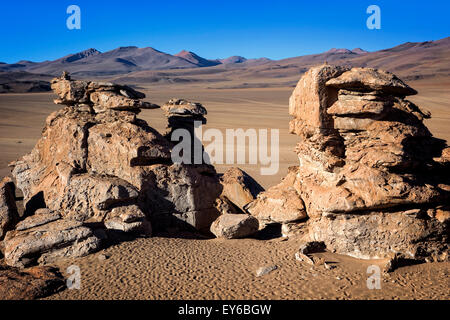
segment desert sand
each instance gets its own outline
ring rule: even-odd
[[[264,241],[252,239],[240,240],[196,240],[155,237],[127,242],[107,249],[102,252],[83,258],[65,262],[58,267],[63,271],[73,264],[79,266],[81,271],[81,290],[66,290],[47,299],[214,299],[222,300],[235,299],[410,299],[450,299],[449,286],[450,263],[434,263],[403,267],[387,275],[382,275],[381,289],[368,290],[366,282],[368,276],[367,269],[370,265],[381,265],[382,261],[364,261],[329,253],[316,253],[316,257],[323,256],[335,269],[328,270],[322,265],[314,266],[295,260],[294,255],[300,244],[294,238],[284,242],[279,239]],[[255,273],[258,268],[275,265],[279,268],[274,271],[258,278]],[[111,258],[100,262],[98,256],[105,253]]]
[[[337,268],[328,271],[324,266],[312,266],[295,260],[294,255],[300,244],[294,239],[283,241],[278,238],[267,241],[252,239],[235,241],[156,237],[147,239],[138,239],[110,247],[103,252],[58,265],[63,273],[70,264],[77,264],[82,270],[82,290],[67,290],[49,299],[449,299],[449,279],[450,263],[433,263],[402,267],[388,275],[383,275],[382,290],[369,290],[366,285],[367,267],[373,264],[381,265],[384,261],[363,261],[330,253],[319,254]],[[161,104],[173,97],[179,97],[203,103],[208,112],[206,128],[216,128],[222,130],[229,128],[280,129],[280,168],[277,175],[261,176],[258,165],[239,165],[266,188],[279,182],[286,174],[288,166],[297,164],[296,155],[292,150],[298,138],[288,133],[289,116],[287,110],[291,87],[250,89],[204,89],[201,85],[143,86],[139,90],[147,94],[147,101]],[[33,94],[0,94],[0,150],[0,176],[9,175],[8,164],[31,150],[39,137],[46,117],[51,112],[60,108],[52,103],[54,95],[46,93]],[[450,141],[450,80],[446,78],[408,82],[420,93],[410,99],[432,112],[432,118],[425,122],[435,136]],[[166,120],[161,110],[146,110],[139,116],[159,131],[164,131]],[[278,269],[262,277],[256,277],[255,272],[259,267],[277,265]],[[111,257],[103,262],[97,258],[100,253],[105,253]],[[218,171],[224,171],[227,166],[216,165]]]

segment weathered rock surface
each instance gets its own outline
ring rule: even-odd
[[[83,226],[82,222],[71,220],[57,220],[46,224],[40,225],[24,230],[9,231],[4,240],[4,251],[5,261],[8,265],[16,267],[25,267],[35,263],[44,264],[51,263],[60,258],[75,257],[80,257],[86,255],[99,249],[101,244],[99,239],[90,228]],[[32,224],[27,221],[26,223]]]
[[[117,230],[122,231],[128,233],[134,233],[143,235],[148,236],[152,236],[152,227],[146,216],[142,211],[137,205],[126,206],[116,207],[111,210],[105,223],[106,229]]]
[[[0,300],[32,300],[46,297],[59,291],[65,287],[64,278],[56,268],[38,266],[25,269],[19,269],[2,265],[0,263]]]
[[[220,197],[216,199],[215,206],[219,213],[222,214],[232,214],[245,213],[237,207],[229,200],[224,196],[220,196]]]
[[[152,109],[159,108],[159,106],[148,102],[139,101],[145,98],[145,94],[138,92],[127,86],[123,86],[111,83],[101,82],[73,81],[68,74],[64,74],[61,78],[52,79],[51,86],[54,91],[59,97],[54,103],[70,106],[87,106],[91,107],[98,113],[104,112],[110,109],[115,110],[129,110],[138,112],[142,109]]]
[[[252,235],[257,232],[259,227],[258,220],[250,215],[244,214],[224,214],[219,217],[211,226],[211,231],[217,238],[234,239],[247,237]]]
[[[0,241],[5,237],[6,232],[13,229],[15,224],[19,221],[19,215],[17,209],[15,197],[15,186],[11,178],[7,177],[0,182]]]
[[[152,213],[152,222],[157,221],[158,226],[190,225],[198,230],[205,231],[209,230],[211,223],[218,217],[219,213],[215,207],[215,201],[219,196],[222,190],[221,186],[214,167],[207,165],[192,165],[174,164],[170,166],[164,165],[155,165],[151,167],[152,171],[141,191],[142,200]]]
[[[371,68],[354,68],[349,71],[328,81],[327,85],[337,88],[355,91],[375,91],[388,94],[403,96],[405,96],[417,94],[417,91],[411,88],[393,74],[385,71]]]
[[[198,116],[202,117],[207,114],[207,110],[203,106],[202,104],[194,102],[190,102],[186,100],[182,99],[177,99],[175,98],[170,100],[165,104],[161,107],[164,111],[168,117],[175,115],[182,116]]]
[[[289,173],[280,184],[270,188],[266,191],[262,192],[258,195],[256,200],[245,206],[246,211],[258,219],[262,224],[279,223],[287,223],[301,220],[307,218],[304,204],[302,200],[294,187],[294,185],[297,175],[298,167],[291,167]]]
[[[46,209],[40,209],[36,210],[35,214],[23,220],[17,224],[15,230],[18,231],[22,231],[26,230],[43,225],[58,220],[62,218],[60,214],[58,212],[54,212],[49,209],[45,208]]]
[[[344,254],[363,259],[380,259],[389,257],[393,253],[398,253],[402,258],[419,260],[429,256],[436,256],[437,262],[441,253],[448,252],[449,230],[448,224],[441,223],[436,219],[431,219],[422,211],[412,214],[405,212],[373,212],[362,215],[339,215],[332,218],[323,216],[319,221],[309,222],[309,239],[313,240],[324,241],[328,249]]]
[[[307,241],[323,241],[328,249],[361,258],[387,258],[394,253],[403,258],[414,259],[424,259],[431,256],[440,256],[448,250],[449,232],[447,209],[443,206],[450,201],[450,186],[449,161],[445,141],[434,138],[422,122],[431,115],[405,99],[404,96],[418,93],[394,75],[380,70],[365,68],[349,69],[327,65],[323,65],[311,69],[301,78],[291,97],[289,111],[294,118],[290,124],[290,132],[300,136],[301,142],[295,147],[301,164],[292,184],[304,204],[308,220],[297,223],[299,234]],[[296,222],[286,222],[284,233],[295,230]],[[282,184],[273,189],[288,192],[289,188]],[[264,211],[261,205],[260,212],[275,212],[275,208]],[[257,208],[258,201],[251,204]],[[284,208],[280,204],[279,213]]]
[[[251,177],[246,173],[238,168],[234,167],[229,169],[225,172],[221,178],[221,183],[223,187],[222,196],[226,198],[230,201],[244,212],[245,212],[244,207],[251,202],[255,200],[259,193],[265,190]]]

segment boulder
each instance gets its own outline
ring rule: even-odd
[[[301,120],[305,125],[315,128],[324,128],[329,127],[331,118],[326,111],[327,107],[333,102],[337,100],[337,90],[331,90],[326,85],[327,81],[339,76],[343,73],[348,70],[347,68],[328,65],[324,65],[320,67],[312,68],[300,79],[289,100],[289,114],[297,119]]]
[[[104,220],[108,212],[107,210],[115,206],[136,201],[139,194],[137,189],[129,183],[119,178],[114,177],[100,176],[89,174],[81,174],[72,177],[61,198],[57,206],[63,213],[65,218],[81,221],[88,221],[88,220],[100,222]]]
[[[173,116],[201,116],[207,115],[207,111],[202,104],[194,102],[190,102],[186,100],[174,98],[170,100],[165,104],[161,107],[162,109],[168,117]]]
[[[219,217],[211,226],[211,231],[217,238],[234,239],[242,238],[250,236],[254,234],[258,231],[259,227],[258,220],[250,215],[244,214],[224,214]]]
[[[317,221],[309,222],[309,232],[307,239],[324,242],[328,250],[362,259],[383,259],[389,257],[394,253],[400,258],[406,259],[421,260],[428,256],[438,255],[444,252],[448,252],[449,232],[448,225],[441,223],[436,219],[429,219],[420,209],[415,212],[386,212],[380,211],[359,215],[336,215],[332,217],[323,217]]]
[[[24,230],[9,231],[4,240],[4,251],[5,261],[9,266],[18,267],[25,267],[35,263],[44,264],[52,263],[56,260],[67,258],[80,257],[96,251],[100,248],[100,240],[91,229],[85,226],[80,222],[72,220],[58,220]]]
[[[74,81],[65,73],[59,78],[52,79],[51,86],[55,93],[58,95],[59,99],[55,100],[56,104],[78,107],[82,106],[91,107],[97,113],[101,113],[111,109],[116,110],[130,110],[139,113],[140,109],[155,109],[160,107],[154,103],[139,101],[145,98],[145,94],[137,91],[129,87],[106,82]]]
[[[19,215],[17,209],[15,195],[15,186],[11,178],[7,177],[0,182],[0,242],[4,237],[7,232],[13,229],[15,225],[19,220]]]
[[[58,104],[70,105],[74,105],[78,103],[89,103],[89,95],[87,89],[89,83],[85,81],[73,81],[69,79],[60,78],[58,79],[53,79],[51,83],[51,87],[54,92],[59,96],[59,99],[54,102]]]
[[[289,173],[280,184],[270,188],[266,191],[262,192],[258,195],[256,200],[245,206],[246,211],[259,220],[261,224],[281,223],[281,224],[298,221],[307,218],[304,204],[302,200],[294,187],[295,180],[297,175],[298,167],[291,167]]]
[[[245,212],[244,207],[251,202],[255,200],[258,194],[264,191],[263,187],[258,184],[254,179],[245,172],[238,168],[234,167],[229,169],[222,175],[221,179],[221,183],[223,187],[222,196],[226,197],[230,201],[236,206],[244,212]]]
[[[147,219],[146,215],[142,211],[137,205],[132,205],[128,206],[122,206],[113,208],[107,215],[105,222],[106,229],[121,231],[126,233],[130,233],[141,234],[147,236],[152,236],[152,230],[151,223]]]
[[[118,110],[123,110],[138,111],[141,109],[156,109],[155,105],[145,102],[143,102],[137,99],[132,99],[126,96],[112,92],[106,91],[98,91],[90,94],[90,100],[93,104],[93,109],[98,113],[106,111],[107,109]]]
[[[225,197],[224,196],[220,196],[220,197],[216,199],[215,206],[215,207],[218,211],[221,214],[233,214],[244,213],[229,200]]]
[[[214,167],[207,165],[195,165],[174,164],[170,166],[164,165],[155,165],[151,167],[152,171],[152,175],[148,178],[147,182],[141,191],[142,199],[148,209],[151,213],[151,220],[156,229],[170,227],[174,225],[184,225],[189,228],[189,226],[202,231],[208,231],[211,224],[217,217],[219,213],[215,207],[215,202],[222,190],[221,186]]]

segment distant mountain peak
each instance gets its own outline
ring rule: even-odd
[[[185,50],[183,50],[178,53],[173,56],[175,56],[183,59],[200,67],[205,67],[218,65],[221,63],[216,60],[210,60],[203,58],[199,56],[193,52]]]
[[[329,54],[364,54],[368,52],[360,48],[356,48],[352,50],[351,50],[344,48],[333,48],[328,51],[324,53]]]
[[[178,53],[174,55],[177,56],[182,56],[190,54],[194,54],[193,52],[185,50],[182,50]]]
[[[18,61],[17,64],[34,64],[37,62],[33,62],[28,60],[20,60],[22,61]]]
[[[352,52],[351,50],[344,48],[333,48],[328,51],[324,53],[337,54],[351,54]]]
[[[351,50],[353,53],[360,54],[365,54],[369,52],[360,48],[355,48]]]
[[[247,61],[248,60],[244,57],[240,56],[232,56],[225,59],[220,59],[219,61],[223,64],[228,64],[243,63]]]
[[[62,57],[62,62],[65,63],[70,63],[83,59],[87,58],[91,56],[95,56],[101,54],[101,52],[93,48],[92,48],[85,50],[78,53],[69,55],[63,58]]]
[[[173,56],[175,56],[183,58],[195,57],[199,57],[198,55],[190,51],[184,50],[183,50],[178,53]]]
[[[115,50],[123,50],[132,49],[136,49],[139,47],[135,46],[123,46],[119,47]]]

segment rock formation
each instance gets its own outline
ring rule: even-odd
[[[62,258],[80,256],[99,250],[110,230],[147,236],[151,235],[152,230],[162,230],[171,227],[191,228],[209,232],[210,225],[219,215],[215,207],[215,202],[222,189],[214,167],[205,164],[199,165],[173,164],[171,158],[172,143],[136,116],[142,108],[153,109],[158,105],[141,101],[146,96],[128,87],[109,83],[81,81],[74,81],[65,73],[63,77],[52,80],[52,88],[59,97],[55,102],[66,106],[48,117],[41,138],[31,153],[11,164],[13,175],[24,195],[25,219],[6,235],[4,243],[5,260],[9,265],[23,267],[37,263],[46,264]]]
[[[303,201],[299,196],[294,186],[295,181],[298,173],[298,167],[290,167],[288,175],[283,180],[280,184],[273,187],[264,192],[259,193],[257,197],[257,201],[254,201],[245,206],[245,210],[258,219],[262,227],[268,224],[277,223],[285,225],[289,223],[304,220],[307,216]]]
[[[168,132],[164,137],[137,116],[141,110],[159,108],[154,104],[142,101],[145,95],[126,86],[100,82],[74,81],[65,73],[52,81],[52,88],[58,96],[56,103],[66,106],[48,117],[40,139],[31,153],[11,164],[13,175],[24,196],[25,214],[19,218],[15,204],[15,187],[10,178],[0,183],[0,249],[8,266],[23,268],[37,263],[45,265],[69,257],[79,257],[99,250],[110,237],[126,234],[149,236],[154,232],[174,230],[185,228],[213,234],[217,237],[231,239],[250,236],[270,224],[281,224],[283,236],[300,235],[305,242],[324,243],[328,250],[361,258],[383,258],[390,257],[425,260],[448,260],[450,209],[450,152],[444,141],[434,138],[422,121],[431,115],[404,98],[416,92],[391,73],[367,68],[348,68],[323,65],[311,69],[301,78],[290,99],[289,112],[294,118],[290,123],[290,131],[301,138],[296,148],[300,165],[291,167],[287,176],[281,183],[265,191],[255,180],[238,168],[231,168],[220,177],[207,161],[197,162],[196,147],[204,148],[194,135],[197,125],[206,123],[206,110],[201,104],[173,98],[162,107],[168,117]],[[177,129],[184,129],[191,139],[192,149],[187,162],[173,161],[174,146],[169,139]]]
[[[195,131],[208,122],[205,117],[207,111],[202,104],[181,99],[173,98],[161,107],[168,119],[167,133],[164,135],[170,140],[175,131],[181,129],[185,131],[183,132],[189,133],[190,143],[190,155],[179,155],[183,163],[198,164],[209,163],[209,161],[204,161],[204,149],[201,141],[197,136]]]
[[[264,191],[263,187],[257,183],[254,179],[241,169],[234,167],[232,167],[223,174],[221,178],[221,183],[223,187],[222,196],[227,199],[243,212],[245,212],[245,206],[251,202],[254,201],[258,194]]]
[[[404,98],[417,92],[391,73],[369,68],[346,68],[323,65],[311,69],[301,78],[290,99],[289,112],[294,118],[290,124],[290,131],[301,138],[296,148],[299,160],[298,174],[290,173],[282,184],[260,195],[257,200],[248,206],[248,211],[264,222],[291,223],[285,229],[293,229],[302,234],[306,241],[323,241],[330,250],[360,258],[383,258],[395,255],[409,259],[422,259],[433,257],[436,261],[448,256],[449,227],[449,198],[450,189],[448,148],[444,141],[434,138],[422,122],[431,115]],[[297,202],[288,201],[295,197]]]
[[[2,241],[7,231],[12,230],[19,219],[19,215],[17,210],[15,196],[15,186],[11,178],[7,177],[0,181],[0,241]],[[0,244],[0,249],[2,247]]]
[[[243,238],[252,235],[258,231],[259,225],[258,220],[252,216],[247,214],[222,214],[211,226],[211,232],[218,238],[232,239]]]
[[[222,193],[216,201],[216,208],[221,215],[217,219],[211,226],[210,231],[218,238],[233,239],[242,238],[254,235],[260,228],[260,224],[257,219],[246,212],[245,207],[250,203],[255,200],[259,193],[265,190],[255,180],[242,170],[236,167],[232,167],[225,172],[220,178],[220,182],[223,188]]]

